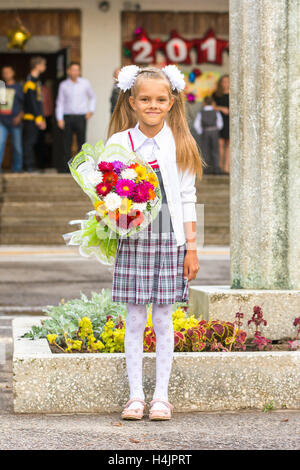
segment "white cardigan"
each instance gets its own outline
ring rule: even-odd
[[[157,147],[155,155],[159,165],[165,190],[175,236],[177,242],[177,246],[183,245],[186,241],[184,226],[184,222],[188,222],[197,221],[196,210],[195,206],[197,199],[196,195],[195,180],[196,176],[186,170],[183,172],[178,169],[176,159],[176,147],[174,138],[171,129],[165,122],[162,129],[154,138]],[[113,134],[107,141],[105,146],[112,144],[119,144],[132,151],[130,140],[127,132],[130,131],[135,150],[143,157],[142,146],[144,142],[149,138],[140,131],[138,122],[135,127],[124,131]]]

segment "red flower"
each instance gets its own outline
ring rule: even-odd
[[[103,174],[103,182],[112,185],[110,186],[114,186],[116,183],[118,179],[118,175],[113,171],[108,171]]]
[[[112,163],[103,161],[98,164],[99,171],[100,170],[102,172],[113,171],[114,169],[114,167]]]
[[[112,187],[111,185],[104,182],[100,182],[96,187],[96,190],[98,194],[98,195],[103,196],[107,195],[110,191],[111,191]]]

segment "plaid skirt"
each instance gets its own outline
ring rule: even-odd
[[[188,302],[188,281],[184,276],[184,260],[186,252],[186,244],[177,247],[177,244],[174,232],[164,233],[153,233],[151,230],[151,222],[146,229],[133,237],[123,238],[119,238],[114,268],[112,290],[112,301],[140,304],[154,303],[161,304],[173,304],[176,302]]]

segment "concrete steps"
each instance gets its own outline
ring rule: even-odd
[[[70,175],[53,173],[49,174],[3,174],[0,178],[0,244],[64,244],[62,234],[78,229],[78,225],[71,226],[68,222],[74,219],[82,219],[92,207],[90,200],[82,191]],[[197,181],[197,196],[198,204],[204,204],[204,245],[229,245],[229,177],[225,175],[205,175],[201,181]]]

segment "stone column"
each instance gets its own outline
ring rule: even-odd
[[[230,0],[230,130],[231,134],[230,151],[230,216],[231,286],[190,286],[190,312],[207,320],[235,321],[235,312],[239,310],[245,314],[243,327],[251,338],[254,329],[246,324],[253,313],[254,306],[261,306],[267,323],[262,332],[267,338],[276,340],[286,337],[294,337],[296,332],[292,322],[300,313],[300,47],[300,0]]]
[[[300,289],[300,46],[300,0],[230,0],[230,127],[231,137],[230,146],[231,256],[231,288],[244,289]]]

